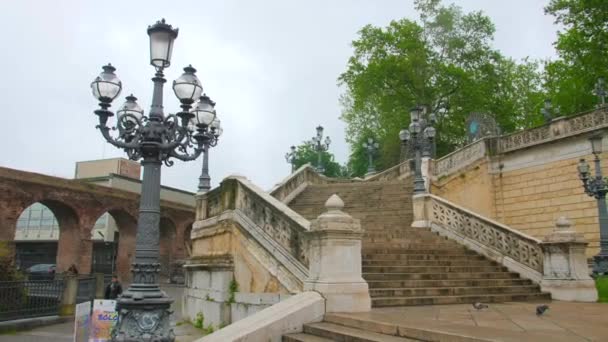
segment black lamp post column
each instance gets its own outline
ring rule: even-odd
[[[296,148],[295,146],[291,146],[290,148],[290,152],[286,153],[285,155],[285,159],[287,163],[291,164],[291,173],[295,172],[296,168]]]
[[[184,68],[184,72],[173,84],[173,89],[181,104],[182,111],[174,115],[163,115],[163,86],[166,81],[162,71],[170,65],[172,46],[178,32],[163,20],[149,27],[151,63],[156,69],[151,109],[147,118],[133,95],[128,96],[125,103],[117,111],[116,127],[108,127],[108,119],[115,114],[108,109],[122,90],[122,82],[114,75],[115,68],[109,65],[103,67],[103,71],[91,84],[93,95],[98,99],[100,108],[94,112],[99,118],[99,129],[103,137],[111,144],[124,150],[131,160],[142,160],[143,176],[136,239],[135,259],[132,265],[133,280],[131,286],[117,299],[118,321],[112,333],[112,341],[131,342],[140,341],[171,342],[176,338],[170,326],[171,303],[174,301],[161,290],[158,281],[158,275],[160,270],[159,255],[160,194],[161,188],[161,163],[171,167],[174,163],[172,158],[184,161],[194,160],[202,153],[207,140],[205,133],[205,126],[199,123],[201,100],[194,113],[190,112],[192,105],[202,92],[202,86],[195,74],[196,70],[190,66]],[[117,130],[117,134],[110,133]]]
[[[596,198],[598,209],[598,214],[600,233],[600,251],[598,255],[594,256],[593,272],[597,274],[608,274],[608,210],[606,202],[606,195],[608,192],[608,182],[602,175],[599,155],[602,153],[602,135],[595,135],[590,138],[592,149],[594,156],[595,176],[590,178],[590,168],[585,159],[581,159],[578,166],[579,176],[583,184],[585,191],[588,195]]]
[[[328,135],[323,143],[322,137],[323,139],[323,132],[324,128],[319,125],[316,129],[318,134],[314,137],[312,139],[314,147],[318,154],[318,160],[316,170],[320,173],[324,173],[325,171],[322,160],[322,156],[323,152],[327,151],[331,142],[332,141]]]
[[[373,158],[376,152],[378,151],[379,147],[379,143],[374,141],[372,138],[368,138],[368,141],[363,143],[363,147],[366,151],[368,158],[368,166],[366,176],[370,176],[374,174],[376,172],[375,169],[373,162]]]
[[[410,111],[411,122],[409,126],[409,130],[400,130],[399,137],[402,142],[402,146],[411,146],[414,152],[414,194],[421,194],[426,192],[425,182],[422,175],[422,157],[430,157],[434,155],[435,145],[434,140],[436,133],[435,129],[432,125],[436,122],[434,116],[430,114],[428,122],[421,117],[423,113],[423,107],[417,106]]]
[[[205,93],[200,98],[197,106],[193,111],[195,115],[194,121],[196,125],[200,129],[203,142],[203,161],[201,174],[199,178],[198,192],[203,193],[208,192],[211,188],[211,178],[209,174],[209,155],[210,147],[215,147],[219,140],[219,136],[222,134],[223,130],[220,125],[220,121],[217,115],[215,108],[216,103],[209,98]]]
[[[203,160],[201,176],[199,178],[199,183],[198,188],[199,192],[207,192],[209,191],[211,187],[210,182],[211,178],[209,174],[208,160],[209,148],[209,144],[205,142],[203,149]]]

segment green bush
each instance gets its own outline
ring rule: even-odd
[[[597,278],[596,279],[596,284],[598,292],[598,302],[607,303],[608,303],[608,275],[604,275]]]
[[[202,312],[200,312],[196,314],[196,317],[194,321],[193,322],[193,326],[199,329],[203,329],[204,321],[204,316]]]

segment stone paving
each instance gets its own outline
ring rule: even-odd
[[[608,304],[596,303],[579,303],[554,301],[547,304],[550,308],[543,316],[536,316],[535,309],[541,303],[528,303],[520,302],[489,304],[489,308],[478,311],[470,305],[447,305],[383,308],[374,309],[367,313],[339,314],[337,315],[363,319],[369,323],[373,322],[395,326],[404,326],[404,331],[410,328],[448,334],[461,337],[461,339],[444,339],[448,340],[507,341],[549,341],[553,342],[566,341],[608,341]]]

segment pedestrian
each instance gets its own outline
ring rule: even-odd
[[[122,287],[118,279],[117,275],[112,275],[112,279],[110,283],[106,288],[105,290],[105,294],[104,298],[107,299],[111,299],[111,300],[115,299],[120,295],[122,294]]]

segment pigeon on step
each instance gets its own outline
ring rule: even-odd
[[[540,305],[536,307],[536,315],[539,316],[543,315],[545,312],[545,311],[549,309],[549,306],[547,305]]]
[[[487,309],[489,305],[481,303],[477,302],[473,304],[473,306],[476,310],[480,311],[478,310]]]

